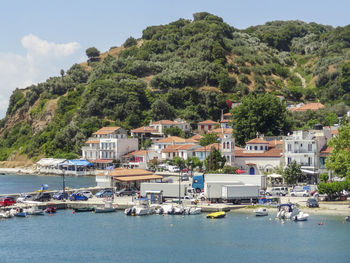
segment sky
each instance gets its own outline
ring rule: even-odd
[[[113,0],[37,0],[33,1],[21,0],[1,0],[0,13],[0,119],[4,117],[8,106],[9,97],[16,88],[24,88],[30,85],[45,81],[49,77],[58,76],[61,69],[67,70],[75,63],[79,63],[86,60],[85,50],[90,47],[95,47],[102,52],[113,46],[121,46],[130,35],[136,38],[142,37],[142,30],[148,26],[166,24],[180,18],[191,19],[193,13],[205,11],[222,17],[226,23],[240,29],[274,20],[301,20],[307,22],[314,22],[335,27],[348,25],[350,19],[348,13],[350,9],[350,0],[296,0],[290,1],[284,0],[178,0],[174,1],[158,0],[131,0],[127,1]]]

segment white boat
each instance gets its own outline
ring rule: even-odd
[[[298,221],[304,221],[308,220],[309,214],[305,213],[301,211],[297,214],[297,215],[292,218],[293,220]]]
[[[28,208],[24,210],[28,215],[44,215],[44,210],[37,207],[38,206],[35,206]]]
[[[13,216],[10,211],[2,211],[4,212],[0,212],[0,218],[9,218],[13,217]]]
[[[114,212],[116,211],[116,207],[113,206],[113,202],[109,200],[105,201],[105,204],[103,208],[96,208],[94,209],[95,213],[105,213]]]
[[[197,207],[189,207],[185,208],[185,214],[188,215],[196,215],[201,213],[201,208]]]
[[[23,208],[18,208],[14,209],[11,209],[10,212],[13,216],[18,217],[25,217],[27,216],[27,212],[25,212]]]
[[[268,210],[267,212],[266,208],[259,208],[253,211],[256,216],[268,216]]]
[[[277,212],[276,218],[281,219],[291,219],[295,217],[295,216],[299,214],[300,210],[297,208],[295,204],[287,203],[289,204],[282,204],[278,206],[278,214]]]
[[[140,216],[153,214],[155,211],[153,207],[150,207],[148,198],[138,198],[140,199],[136,199],[137,204],[130,208],[125,209],[124,213],[127,215],[136,216]]]

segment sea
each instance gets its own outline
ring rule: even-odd
[[[207,263],[240,262],[244,263],[255,262],[328,262],[345,263],[350,262],[350,223],[344,222],[344,217],[311,215],[308,221],[302,222],[283,222],[274,220],[275,214],[259,218],[249,213],[237,212],[228,212],[225,218],[219,219],[207,219],[205,214],[185,216],[169,216],[154,215],[139,217],[126,216],[122,211],[106,214],[82,213],[74,213],[70,210],[59,210],[56,214],[23,218],[4,219],[0,221],[0,262],[128,262],[132,263],[151,262],[190,262]],[[12,187],[11,179],[17,181],[16,177],[0,177],[0,184],[3,193],[3,178]],[[38,178],[32,187],[48,182],[44,176],[41,182]],[[81,181],[81,185],[87,184],[86,178],[74,178]]]

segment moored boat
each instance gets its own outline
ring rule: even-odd
[[[276,218],[281,219],[292,219],[297,215],[298,215],[300,211],[299,208],[297,208],[295,204],[289,203],[285,204],[282,204],[278,206],[278,212],[276,216]]]
[[[268,216],[268,210],[267,212],[266,208],[259,208],[253,211],[255,215],[256,216]]]
[[[44,210],[42,209],[40,209],[36,206],[31,207],[26,209],[25,210],[28,215],[44,215]]]
[[[24,210],[23,208],[16,208],[14,212],[13,210],[13,216],[18,217],[26,217],[27,215],[27,214]]]
[[[103,208],[94,208],[95,213],[105,213],[114,212],[116,211],[116,207],[113,207],[113,205],[112,201],[105,201],[105,204]]]
[[[95,210],[95,208],[93,207],[81,207],[79,208],[73,208],[74,212],[91,212]]]
[[[10,211],[5,211],[0,213],[0,218],[9,218],[13,217],[13,216]]]
[[[221,212],[217,212],[211,213],[207,215],[207,218],[214,219],[222,218],[226,216],[226,213],[222,211]]]
[[[125,209],[124,213],[127,215],[132,216],[140,216],[153,214],[155,212],[153,207],[150,207],[148,198],[140,198],[135,200],[137,204],[130,208]]]
[[[309,216],[310,215],[301,211],[297,214],[297,215],[293,217],[293,220],[298,221],[307,221]]]
[[[185,207],[185,211],[184,214],[189,215],[196,215],[201,213],[201,208],[197,207],[187,207],[186,209]]]
[[[52,206],[50,206],[46,208],[45,211],[46,213],[51,214],[56,213],[56,208]]]

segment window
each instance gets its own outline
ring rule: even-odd
[[[223,149],[225,149],[225,143],[223,143]]]
[[[265,146],[265,150],[268,150],[268,146]]]
[[[252,146],[249,146],[249,150],[252,150]]]
[[[288,147],[288,151],[291,151],[291,144],[288,144],[287,147]]]
[[[229,144],[231,143],[227,142],[227,147],[225,148],[230,149],[230,145]]]
[[[308,151],[311,152],[312,152],[312,144],[308,144]]]
[[[212,126],[210,125],[208,125],[208,130],[211,130]]]
[[[292,158],[288,157],[287,162],[289,165],[291,163],[291,159]]]
[[[256,146],[254,146],[254,150],[257,150],[259,148]]]
[[[204,130],[204,125],[201,125],[201,130]]]
[[[263,150],[263,146],[260,146],[260,150]]]

